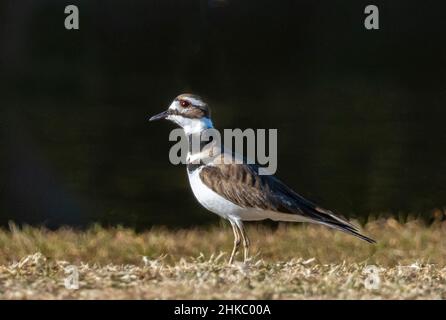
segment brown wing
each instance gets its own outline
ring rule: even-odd
[[[243,208],[256,208],[268,210],[284,212],[279,209],[285,209],[285,212],[290,212],[284,208],[281,208],[281,201],[276,201],[277,195],[273,193],[271,177],[261,176],[256,173],[254,167],[249,165],[229,164],[222,164],[213,166],[204,166],[200,173],[200,177],[204,184],[210,188],[215,192]]]
[[[211,166],[204,166],[200,172],[200,177],[204,184],[218,194],[230,201],[244,208],[255,208],[283,213],[293,214],[297,214],[314,221],[355,235],[369,242],[374,241],[357,233],[356,227],[334,214],[330,211],[319,207],[315,204],[296,193],[272,175],[258,175],[258,167],[254,165],[240,164],[232,164],[219,164]]]

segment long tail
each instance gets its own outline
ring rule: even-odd
[[[274,199],[277,205],[276,211],[281,212],[286,212],[297,216],[293,221],[306,221],[324,225],[355,236],[370,243],[376,243],[376,241],[368,237],[363,235],[359,232],[358,228],[344,219],[330,211],[319,206],[298,194],[277,179],[271,176],[270,181],[276,191]]]
[[[310,207],[307,206],[304,210],[310,220],[315,223],[324,225],[329,227],[355,236],[369,243],[376,243],[376,241],[366,236],[361,234],[356,226],[352,224],[340,217],[336,215],[332,212],[330,210],[324,209],[318,206]]]
[[[313,222],[324,225],[329,227],[355,236],[359,238],[360,239],[373,244],[377,242],[373,239],[361,234],[355,226],[349,224],[345,224],[340,222],[334,222],[316,221],[316,220]]]

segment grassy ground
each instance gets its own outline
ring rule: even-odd
[[[446,222],[437,222],[428,227],[418,220],[402,224],[392,219],[372,222],[365,225],[364,232],[378,240],[378,244],[371,245],[350,236],[313,225],[298,225],[284,224],[275,230],[259,225],[249,225],[248,231],[252,244],[252,259],[246,264],[238,262],[231,266],[226,263],[232,244],[232,232],[229,226],[175,231],[157,228],[140,233],[124,228],[105,229],[96,226],[84,232],[63,229],[53,232],[47,230],[27,227],[19,229],[12,225],[10,230],[0,230],[0,298],[4,299],[101,298],[108,299],[129,298],[160,299],[194,298],[215,299],[361,299],[365,298],[380,299],[446,299]],[[79,290],[65,289],[64,282],[68,265],[75,265],[79,273]]]

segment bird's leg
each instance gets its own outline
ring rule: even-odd
[[[242,238],[244,250],[244,262],[246,263],[249,257],[249,250],[250,242],[243,224],[241,220],[237,220],[237,226],[240,232]]]
[[[231,220],[229,220],[231,224],[234,234],[234,244],[232,252],[229,260],[229,264],[232,264],[235,256],[238,250],[240,243],[240,236],[239,231],[237,227],[236,223]]]

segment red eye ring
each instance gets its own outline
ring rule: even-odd
[[[181,100],[179,101],[181,106],[184,107],[188,107],[190,104],[191,103],[185,100]]]

